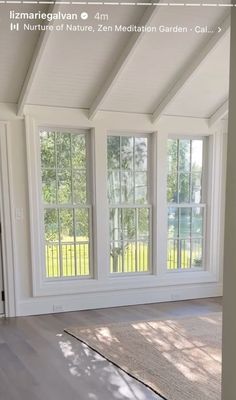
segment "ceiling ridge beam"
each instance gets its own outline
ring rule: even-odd
[[[217,25],[214,30],[216,31],[207,42],[207,43],[203,45],[202,49],[196,53],[192,60],[189,61],[187,65],[179,79],[174,81],[171,86],[171,88],[159,103],[156,108],[151,117],[152,122],[156,122],[161,116],[164,112],[167,107],[174,99],[189,79],[218,44],[222,38],[223,38],[230,28],[230,15],[228,15],[221,24]],[[220,27],[221,31],[219,33],[217,28]]]
[[[229,100],[227,99],[221,106],[217,108],[215,112],[213,113],[209,119],[209,123],[208,121],[209,127],[211,127],[217,123],[221,120],[228,114],[229,106]]]
[[[46,30],[41,32],[31,59],[27,73],[20,93],[18,101],[17,114],[19,116],[23,116],[24,108],[27,103],[28,97],[29,99],[29,94],[31,89],[41,61],[42,61],[43,55],[51,32],[50,30]],[[58,4],[50,5],[47,12],[53,13],[58,12],[60,5]],[[52,25],[56,22],[54,20],[47,22],[47,25]]]
[[[90,108],[89,113],[89,118],[93,119],[101,107],[108,95],[111,91],[114,85],[123,71],[128,62],[131,58],[140,42],[145,34],[145,32],[134,32],[123,50],[116,63],[105,82],[103,83],[102,87],[96,96]],[[157,12],[159,7],[155,6],[147,6],[147,7],[142,17],[137,25],[144,26],[150,24]]]

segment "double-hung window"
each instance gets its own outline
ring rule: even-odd
[[[47,129],[40,129],[41,176],[42,188],[42,208],[44,223],[44,230],[45,276],[47,279],[54,278],[64,278],[87,277],[91,275],[91,250],[90,237],[91,215],[91,207],[89,201],[88,156],[89,145],[88,144],[88,133],[81,131],[77,132],[63,131]]]
[[[150,160],[149,138],[144,135],[134,136],[116,135],[108,136],[107,143],[108,188],[109,214],[110,242],[110,273],[143,273],[151,271],[151,215],[150,192],[149,180]]]
[[[205,228],[206,220],[206,205],[205,180],[206,172],[204,162],[204,157],[206,140],[202,138],[196,139],[185,138],[171,139],[168,140],[168,177],[167,188],[168,210],[168,243],[167,266],[167,270],[188,269],[204,267]]]

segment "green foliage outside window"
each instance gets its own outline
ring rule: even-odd
[[[109,136],[107,142],[108,189],[108,198],[110,205],[110,268],[112,273],[127,272],[146,272],[149,268],[149,257],[150,223],[149,208],[145,207],[148,203],[148,139],[144,137],[124,136]],[[140,208],[135,208],[136,204]]]
[[[203,252],[203,237],[204,210],[200,205],[202,201],[202,183],[203,161],[203,139],[168,139],[168,167],[167,190],[167,200],[169,204],[168,211],[168,269],[187,268],[202,266]]]
[[[88,249],[82,251],[83,246],[88,245],[89,241],[89,212],[87,206],[88,197],[87,192],[87,170],[86,147],[86,138],[84,134],[46,130],[40,130],[40,136],[42,187],[42,195],[44,207],[44,218],[46,249],[46,270],[48,277],[67,276],[71,276],[76,275],[75,266],[73,271],[74,260],[78,251],[79,258],[86,256],[86,266],[81,274],[78,267],[77,275],[88,274],[89,264],[89,258]],[[72,249],[71,244],[75,247]]]

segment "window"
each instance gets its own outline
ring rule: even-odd
[[[110,273],[141,273],[150,271],[151,267],[150,263],[151,257],[151,206],[149,201],[150,197],[148,181],[149,181],[149,140],[147,137],[133,136],[109,136],[107,140],[108,187],[109,215],[110,237]]]
[[[168,270],[185,269],[203,267],[205,230],[206,210],[204,187],[203,182],[205,173],[203,159],[205,141],[202,139],[168,139],[168,180],[167,187],[168,209],[168,247],[167,266]]]
[[[42,195],[44,218],[45,258],[45,274],[46,278],[63,278],[89,276],[91,275],[90,256],[90,240],[91,208],[89,204],[89,187],[87,162],[88,154],[88,141],[87,134],[83,132],[75,133],[41,129],[40,134],[41,164],[42,190]]]

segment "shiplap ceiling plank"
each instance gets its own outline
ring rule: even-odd
[[[94,100],[90,108],[89,113],[89,118],[93,119],[101,107],[105,99],[106,98],[128,62],[131,58],[136,48],[142,39],[145,34],[144,32],[137,32],[133,33],[126,46],[122,53],[118,59],[113,69],[108,77],[104,83],[101,89]],[[158,7],[154,6],[148,6],[145,11],[138,25],[143,26],[150,24],[150,23],[158,11]]]
[[[18,101],[18,110],[17,115],[22,116],[24,111],[24,107],[27,103],[27,102],[31,88],[41,61],[42,61],[44,52],[51,32],[50,30],[46,30],[41,32],[31,60],[27,74],[23,84],[21,92]],[[50,13],[57,13],[60,7],[59,3],[49,6],[48,11]],[[53,20],[47,23],[51,25],[56,22]]]
[[[15,13],[19,13],[23,11],[29,13],[39,12],[43,13],[47,11],[49,5],[43,4],[32,4],[33,2],[22,5],[17,3],[13,5],[9,3],[0,4],[0,103],[12,103],[17,104],[22,87],[22,86],[28,70],[37,42],[39,38],[40,32],[36,31],[32,31],[29,33],[26,29],[21,29],[17,32],[10,31],[10,12],[14,9]]]
[[[197,53],[195,57],[191,59],[184,71],[178,80],[174,82],[171,86],[171,88],[162,100],[157,106],[151,117],[153,122],[156,122],[161,116],[164,112],[168,105],[173,101],[176,96],[180,91],[188,80],[194,73],[206,58],[210,55],[211,51],[215,48],[221,39],[223,38],[230,28],[230,16],[229,14],[222,24],[216,26],[214,30],[215,32],[208,41],[203,47],[201,51]],[[218,31],[218,26],[221,26],[221,31]]]
[[[209,119],[209,127],[211,127],[221,120],[228,114],[229,104],[229,100],[226,100],[212,115]]]

